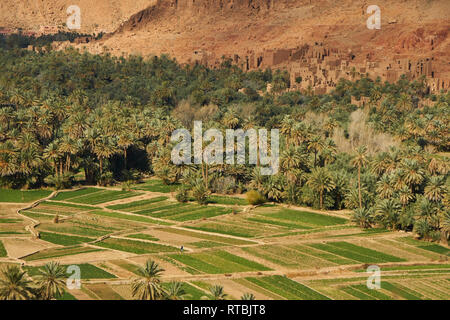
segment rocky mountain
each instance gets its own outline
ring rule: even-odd
[[[364,73],[368,62],[390,62],[405,65],[410,73],[448,80],[450,70],[449,59],[450,43],[448,35],[450,28],[450,0],[379,0],[375,1],[357,0],[151,0],[97,1],[80,0],[75,2],[80,6],[82,14],[82,31],[110,31],[102,40],[75,45],[94,53],[109,52],[114,55],[131,54],[153,55],[168,54],[184,64],[197,61],[212,66],[217,65],[223,56],[229,57],[245,69],[288,66],[292,62],[306,61],[314,58],[339,57],[340,61],[331,62],[336,65],[345,60],[358,66],[360,73]],[[35,27],[41,24],[62,23],[67,16],[65,9],[74,0],[3,0],[0,6],[1,16],[0,25],[19,25],[25,27]],[[366,9],[376,2],[381,14],[381,29],[367,29],[366,22],[371,15]],[[389,75],[388,71],[398,66],[383,65],[384,80],[395,80],[396,76]],[[433,67],[424,66],[423,61],[432,61]],[[449,85],[438,81],[440,87]],[[400,63],[397,59],[410,59]]]

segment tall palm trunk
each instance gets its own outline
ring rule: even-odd
[[[320,192],[320,208],[322,211],[323,207],[323,189],[321,189]]]
[[[124,151],[124,161],[125,169],[127,169],[127,150],[125,147],[123,151]]]
[[[359,202],[359,206],[361,210],[362,208],[362,203],[361,186],[361,176],[360,178],[361,172],[361,165],[358,165],[358,188]]]

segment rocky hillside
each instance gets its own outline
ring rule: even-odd
[[[435,65],[440,64],[442,70],[449,68],[448,62],[450,19],[450,0],[380,0],[374,1],[356,0],[149,0],[78,0],[82,13],[82,31],[102,30],[111,32],[100,41],[77,45],[94,53],[109,52],[115,55],[128,54],[157,55],[168,53],[182,63],[207,58],[208,62],[219,61],[222,56],[244,56],[257,51],[294,48],[307,44],[321,43],[324,47],[349,52],[356,61],[389,59],[401,55],[415,59],[433,57]],[[11,25],[29,28],[45,24],[62,24],[67,16],[65,9],[75,1],[69,0],[3,0],[0,4],[0,25]],[[370,15],[366,12],[368,6],[375,3],[381,8],[381,30],[369,30],[365,25]]]
[[[156,0],[55,0],[2,0],[0,3],[0,27],[9,27],[22,28],[26,30],[37,30],[42,26],[61,26],[66,22],[68,15],[66,11],[69,6],[73,5],[77,5],[81,8],[82,19],[81,32],[95,32],[104,31],[109,32],[113,31],[117,28],[132,15],[156,3]]]

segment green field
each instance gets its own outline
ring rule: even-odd
[[[74,191],[62,192],[57,195],[53,200],[61,201],[65,201],[73,203],[86,204],[95,205],[112,201],[116,200],[123,199],[140,195],[141,193],[130,191],[119,191],[102,189],[94,188],[87,188]]]
[[[179,250],[173,247],[154,243],[140,241],[134,240],[123,239],[113,238],[109,238],[95,244],[96,246],[100,246],[106,248],[122,251],[139,254],[151,253],[166,252],[173,252]]]
[[[106,271],[91,264],[85,263],[81,264],[76,264],[80,269],[80,275],[81,279],[110,279],[117,278],[116,276]],[[43,267],[37,267],[25,266],[24,269],[28,274],[29,275],[33,277],[39,274],[39,270]],[[63,268],[66,268],[70,265],[62,265]]]
[[[1,240],[0,243],[0,257],[5,257],[7,256],[7,252]]]
[[[22,203],[26,203],[33,202],[42,198],[48,197],[51,193],[51,191],[45,190],[20,190],[4,189],[0,189],[0,202]]]
[[[56,248],[46,249],[30,255],[24,258],[25,261],[29,261],[47,259],[79,254],[84,253],[89,253],[103,250],[97,248],[78,246],[73,246],[75,247],[63,248]]]
[[[245,279],[264,289],[272,292],[286,299],[291,300],[329,300],[329,298],[318,292],[304,285],[285,277],[279,276],[269,276],[271,277],[251,278],[247,278]]]
[[[75,236],[70,236],[61,234],[46,232],[40,232],[40,238],[45,241],[60,245],[66,246],[70,246],[84,243],[92,241],[96,239],[91,238]]]
[[[229,253],[225,251],[213,251],[215,252],[202,253],[169,255],[169,257],[193,269],[201,272],[214,274],[227,273],[251,271],[260,271],[269,270],[271,269],[260,264],[235,255]]]
[[[180,186],[179,184],[169,185],[165,185],[161,180],[153,179],[140,184],[137,184],[132,187],[132,189],[139,190],[155,192],[162,193],[168,193],[176,191],[179,187]]]

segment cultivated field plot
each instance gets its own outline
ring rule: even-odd
[[[76,264],[80,269],[80,277],[82,280],[95,279],[114,279],[118,277],[96,266],[86,263],[82,264]],[[26,266],[22,268],[27,271],[28,275],[32,277],[39,275],[39,270],[43,267],[33,266]],[[63,268],[67,269],[70,265],[62,265]]]
[[[213,217],[226,214],[231,213],[231,209],[214,206],[204,206],[188,203],[179,203],[175,201],[171,201],[164,197],[159,197],[151,199],[132,202],[118,205],[108,206],[108,209],[124,211],[138,215],[149,216],[156,218],[182,222],[187,221]]]
[[[217,284],[223,285],[228,299],[239,299],[245,293],[253,293],[257,299],[380,299],[449,299],[450,266],[448,262],[450,248],[434,243],[416,240],[406,234],[380,229],[362,230],[350,223],[345,215],[315,213],[273,205],[262,206],[245,213],[246,200],[227,196],[211,196],[209,205],[203,206],[193,202],[177,203],[168,193],[173,186],[163,186],[155,179],[138,186],[145,188],[162,188],[155,195],[148,191],[137,201],[132,200],[141,193],[130,191],[126,192],[92,187],[59,193],[57,197],[42,202],[34,208],[22,211],[22,215],[38,222],[39,240],[33,239],[24,228],[32,222],[16,214],[21,205],[4,204],[0,213],[0,258],[18,258],[25,262],[24,269],[34,278],[42,265],[50,261],[59,261],[65,267],[74,264],[80,266],[83,285],[81,292],[67,292],[61,299],[83,298],[120,300],[133,298],[130,285],[114,283],[114,279],[132,279],[138,276],[137,271],[148,259],[155,260],[163,269],[163,287],[173,278],[182,281],[189,299],[200,299],[208,295],[210,286]],[[382,286],[380,290],[369,290],[366,285],[367,276],[363,265],[380,265],[382,272]],[[102,205],[113,200],[122,200],[107,206]],[[28,250],[17,250],[22,243]],[[238,208],[238,214],[232,214],[232,208]]]
[[[317,280],[308,280],[304,282],[308,285],[316,290],[321,292],[334,299],[371,300],[420,300],[441,299],[448,300],[450,295],[449,276],[450,278],[450,264],[438,264],[436,265],[400,266],[396,267],[381,267],[381,288],[377,290],[369,289],[366,283],[368,277],[353,277]]]
[[[329,297],[305,285],[283,276],[269,276],[267,277],[250,277],[238,280],[240,284],[247,286],[251,289],[278,300],[284,299],[291,300],[329,300]]]
[[[168,255],[168,257],[187,267],[186,271],[193,274],[202,273],[216,274],[255,271],[267,271],[271,269],[258,263],[232,254],[222,250],[215,251],[210,251],[202,253],[184,254],[178,254]]]
[[[239,214],[234,216],[228,215],[223,217],[219,217],[205,222],[202,221],[186,226],[193,229],[247,238],[256,238],[274,236],[282,236],[291,235],[295,232],[310,232],[316,229],[322,228],[330,228],[344,226],[349,220],[334,216],[302,211],[286,209],[278,207],[262,207],[252,211],[250,214]]]
[[[127,252],[138,254],[154,253],[169,252],[173,252],[179,249],[171,246],[154,243],[128,239],[118,238],[108,238],[100,242],[95,243],[96,246]]]
[[[131,191],[121,191],[111,190],[96,188],[87,188],[74,191],[61,192],[54,198],[52,200],[83,204],[95,205],[121,199],[124,199],[141,195],[142,193]]]
[[[0,210],[0,237],[6,237],[26,235],[26,233],[24,229],[27,224],[23,218],[16,214],[17,210],[20,209],[20,205],[12,204],[2,204]]]
[[[0,189],[0,202],[21,203],[30,203],[48,196],[52,193],[48,190],[20,190],[4,189]]]
[[[160,180],[156,179],[152,179],[139,184],[132,186],[132,189],[137,190],[149,191],[153,192],[162,193],[170,193],[176,191],[180,186],[179,184],[171,185],[166,185]]]
[[[40,260],[47,259],[57,258],[61,257],[93,252],[102,251],[102,249],[78,245],[77,246],[67,247],[62,247],[46,249],[30,255],[23,258],[23,260],[28,261]]]

